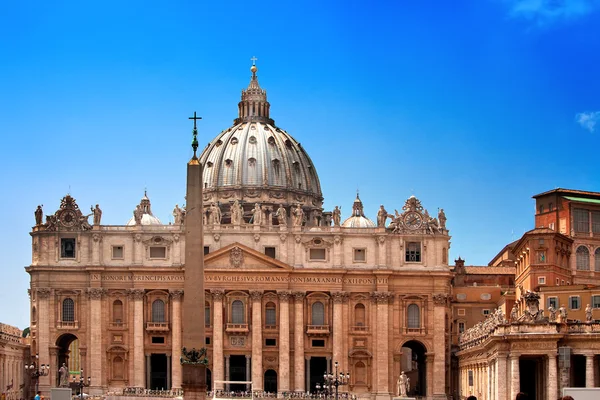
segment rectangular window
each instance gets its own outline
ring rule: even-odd
[[[550,202],[549,205],[549,211],[553,211],[554,210],[554,206],[552,202]]]
[[[206,345],[210,345],[211,343],[211,338],[209,337],[205,337],[205,343]]]
[[[62,238],[61,241],[61,258],[75,258],[75,254],[76,244],[75,238]]]
[[[549,307],[553,307],[556,311],[559,308],[558,303],[558,298],[556,297],[548,297],[547,301],[548,305],[548,309]]]
[[[271,347],[276,346],[276,339],[274,338],[269,338],[265,339],[265,346],[269,346]]]
[[[465,330],[465,324],[464,322],[460,322],[458,323],[459,333],[463,333]]]
[[[589,222],[589,213],[587,210],[579,209],[574,209],[573,216],[574,228],[575,232],[582,232],[586,233],[590,231]]]
[[[112,249],[112,259],[123,259],[123,246],[113,246]]]
[[[162,258],[162,259],[166,258],[166,247],[162,246],[152,246],[154,247],[150,247],[149,252],[150,258]]]
[[[541,276],[542,277],[538,277],[538,284],[540,285],[544,285],[546,284],[546,280],[545,277]]]
[[[549,223],[549,229],[554,230],[555,230],[555,223],[553,222],[551,223]]]
[[[465,316],[466,312],[466,310],[464,309],[458,309],[457,315],[460,316]]]
[[[421,260],[421,244],[418,242],[408,242],[406,245],[406,256],[405,261],[408,262],[420,262]]]
[[[315,260],[322,261],[326,260],[326,249],[316,248],[314,248],[309,251],[310,260]]]
[[[272,258],[276,258],[276,248],[274,247],[265,247],[264,250],[265,255],[266,255]]]
[[[325,340],[317,339],[313,339],[312,342],[312,347],[325,347]]]
[[[366,249],[362,248],[358,248],[360,249],[353,249],[353,261],[356,262],[366,262]]]
[[[595,308],[600,308],[600,295],[596,295],[592,296],[592,307]]]
[[[276,326],[276,309],[271,307],[265,309],[265,325],[268,326]]]
[[[208,255],[210,251],[210,247],[208,246],[204,246],[204,255]]]
[[[483,309],[482,311],[483,315],[490,315],[490,309]]]
[[[593,211],[592,214],[592,232],[595,233],[600,233],[600,212],[596,211]]]
[[[578,296],[572,296],[569,298],[570,308],[572,310],[576,310],[580,309],[580,297]]]
[[[152,344],[164,344],[165,342],[165,337],[155,337],[153,336],[151,340],[152,342]]]
[[[560,282],[559,278],[556,278],[556,285],[559,286],[560,284]]]
[[[474,381],[473,376],[473,370],[468,370],[468,384],[469,386],[473,386]]]

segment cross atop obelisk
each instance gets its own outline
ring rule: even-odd
[[[192,147],[194,151],[193,158],[187,163],[186,216],[184,224],[185,232],[185,253],[182,331],[182,352],[181,356],[182,372],[182,385],[185,400],[204,400],[206,396],[206,365],[207,361],[205,343],[204,308],[205,297],[204,292],[204,265],[202,212],[203,214],[202,165],[197,156],[198,143],[197,120],[201,119],[194,111],[194,116],[189,118],[194,121]],[[179,355],[172,355],[176,361]]]

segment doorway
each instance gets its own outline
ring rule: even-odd
[[[233,381],[246,381],[246,355],[232,355],[229,357],[230,367],[230,375],[228,380]],[[230,384],[230,391],[238,392],[242,392],[248,390],[246,384]]]
[[[166,354],[151,354],[150,359],[150,389],[155,390],[166,390],[170,389],[167,385],[167,375],[168,371],[167,358]]]
[[[269,393],[273,393],[276,394],[277,392],[277,375],[276,371],[270,369],[265,372],[264,377],[264,388],[265,392]]]
[[[414,340],[412,340],[405,343],[402,348],[403,358],[401,364],[401,368],[410,379],[410,388],[407,395],[414,396],[426,396],[426,350],[423,344]]]
[[[326,372],[327,374],[327,357],[311,357],[309,364],[310,376],[309,389],[311,393],[317,393],[316,385],[318,384],[323,385],[323,377]]]
[[[520,391],[528,394],[529,400],[542,400],[546,398],[545,393],[547,391],[546,376],[545,358],[534,356],[520,356],[519,365]]]

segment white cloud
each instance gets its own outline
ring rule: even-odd
[[[600,123],[600,111],[594,111],[592,112],[585,112],[576,114],[575,119],[577,123],[581,125],[581,127],[590,131],[590,132],[594,132],[597,123]]]
[[[534,21],[539,25],[545,25],[557,21],[574,19],[583,16],[592,12],[600,6],[600,0],[504,0],[510,5],[510,14],[514,17],[523,18]]]

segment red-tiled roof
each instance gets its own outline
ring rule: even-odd
[[[572,194],[585,196],[592,197],[600,197],[600,192],[594,192],[577,190],[560,188],[558,188],[548,191],[532,196],[532,198],[536,198],[547,195],[552,193],[561,194]]]

